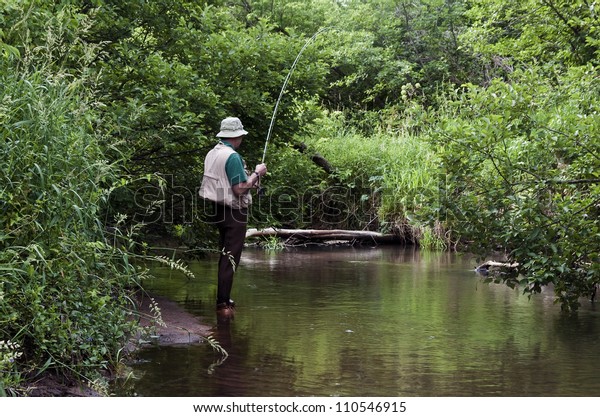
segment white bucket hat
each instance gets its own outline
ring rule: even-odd
[[[220,130],[220,132],[215,136],[223,138],[234,138],[242,136],[249,133],[243,129],[243,126],[239,118],[235,117],[229,117],[222,120]]]

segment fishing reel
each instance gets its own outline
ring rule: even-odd
[[[260,198],[266,196],[267,191],[266,187],[263,187],[261,178],[259,177],[258,181],[256,185],[257,192],[257,196]]]
[[[257,194],[259,198],[263,197],[267,195],[267,190],[266,188],[259,185],[257,190]]]

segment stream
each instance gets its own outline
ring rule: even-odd
[[[594,396],[600,395],[600,310],[586,299],[577,315],[562,314],[549,289],[530,298],[519,290],[496,284],[486,284],[474,270],[476,258],[453,253],[424,252],[412,248],[383,246],[372,248],[331,247],[327,248],[293,248],[280,251],[267,251],[251,248],[245,249],[235,280],[232,296],[238,306],[234,320],[218,323],[214,308],[216,289],[216,258],[212,255],[189,266],[197,278],[193,280],[176,271],[160,267],[152,271],[157,278],[146,283],[148,290],[176,302],[214,328],[213,336],[229,354],[225,360],[206,343],[182,346],[155,346],[142,349],[130,366],[135,377],[114,385],[113,394],[119,396],[208,396],[212,397],[275,396]]]

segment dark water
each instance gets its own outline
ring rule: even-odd
[[[232,295],[239,307],[232,323],[218,325],[214,311],[216,262],[212,259],[192,264],[198,279],[193,281],[167,270],[154,270],[160,278],[148,285],[154,292],[171,298],[215,327],[214,336],[229,353],[229,357],[219,365],[219,356],[206,344],[182,347],[153,347],[143,350],[132,368],[137,378],[115,386],[115,395],[167,396],[598,396],[600,392],[600,312],[586,300],[577,316],[565,317],[554,303],[551,292],[539,294],[531,299],[502,285],[486,285],[474,271],[475,259],[446,253],[428,253],[396,247],[382,247],[373,249],[332,248],[328,249],[299,249],[271,252],[248,249],[244,252]]]

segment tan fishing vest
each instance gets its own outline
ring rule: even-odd
[[[249,191],[239,196],[235,195],[226,173],[225,166],[229,156],[235,152],[232,148],[219,142],[206,156],[205,161],[204,173],[199,193],[200,197],[206,199],[229,206],[236,209],[242,208],[246,208],[252,203],[252,198]]]

